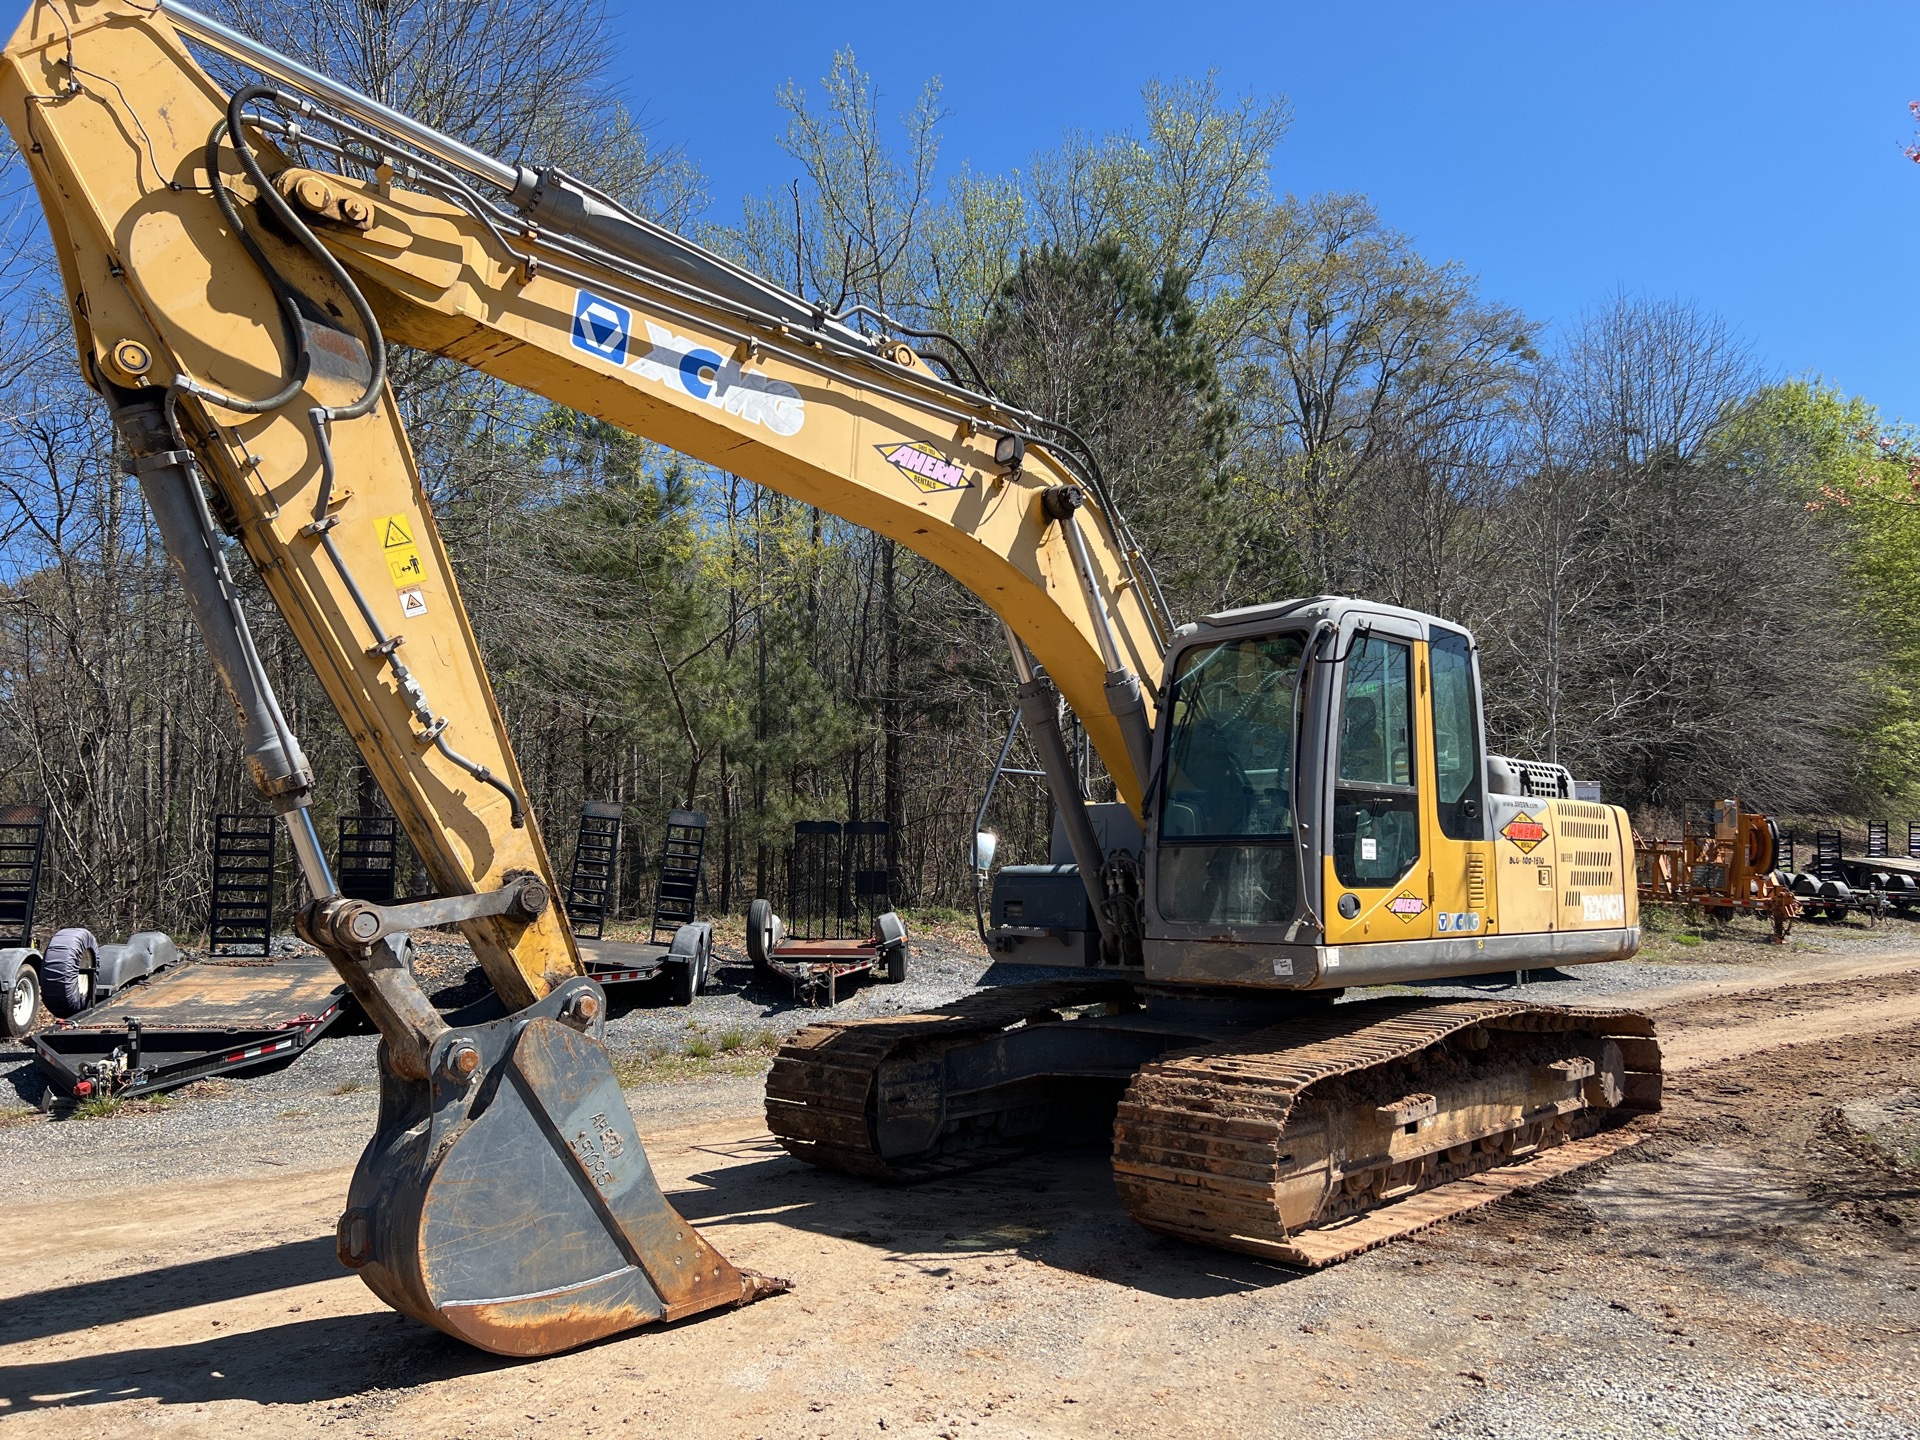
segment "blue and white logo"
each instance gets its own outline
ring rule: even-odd
[[[804,424],[805,406],[799,391],[791,385],[745,367],[741,357],[724,355],[707,345],[680,335],[652,320],[642,319],[645,335],[636,336],[634,311],[587,290],[577,289],[571,339],[575,348],[679,392],[688,398],[766,428],[783,437],[797,434]]]
[[[645,378],[676,390],[692,399],[764,427],[783,437],[797,434],[805,422],[804,401],[794,386],[745,369],[739,357],[723,355],[650,319],[643,320],[648,348],[635,356],[627,368]]]
[[[615,365],[623,366],[627,363],[632,327],[632,311],[582,288],[577,292],[571,340],[575,347]]]

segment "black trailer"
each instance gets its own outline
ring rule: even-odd
[[[834,1006],[842,984],[867,974],[892,984],[906,979],[909,953],[906,926],[890,905],[886,856],[890,828],[886,821],[796,821],[787,864],[787,917],[778,916],[766,898],[754,898],[748,910],[746,946],[757,973],[764,977],[785,979],[797,1001]]]
[[[713,971],[711,923],[694,919],[708,818],[704,812],[679,810],[670,812],[659,857],[650,934],[647,941],[624,942],[604,938],[604,926],[616,879],[623,810],[617,802],[589,801],[582,809],[565,907],[586,971],[601,987],[666,981],[668,998],[674,1005],[689,1005],[707,986]]]
[[[1920,906],[1920,859],[1890,854],[1887,827],[1884,822],[1869,822],[1866,854],[1848,853],[1844,835],[1839,829],[1815,830],[1809,870],[1794,869],[1799,842],[1795,831],[1787,830],[1780,840],[1780,861],[1786,882],[1800,901],[1805,919],[1840,921],[1852,915],[1872,924],[1892,913],[1911,918]]]
[[[30,1037],[38,1067],[56,1097],[71,1101],[114,1095],[128,1097],[157,1093],[215,1075],[244,1072],[291,1060],[344,1018],[353,1003],[343,982],[323,955],[307,954],[250,962],[213,960],[177,963],[72,1017],[52,1024]]]

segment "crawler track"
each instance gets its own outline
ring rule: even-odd
[[[909,1181],[988,1165],[1032,1147],[978,1126],[939,1136],[931,1149],[906,1158],[883,1158],[875,1148],[872,1119],[881,1097],[876,1093],[880,1068],[889,1062],[937,1060],[943,1053],[1025,1023],[1059,1019],[1061,1009],[1132,999],[1131,986],[1114,981],[1076,981],[1002,987],[978,993],[933,1011],[885,1019],[823,1022],[794,1033],[777,1053],[767,1081],[766,1110],[769,1128],[791,1154],[809,1163],[872,1179]]]
[[[1115,1185],[1136,1220],[1155,1231],[1311,1268],[1325,1265],[1597,1160],[1649,1133],[1645,1115],[1659,1108],[1660,1062],[1651,1021],[1631,1011],[1539,1007],[1504,1001],[1438,1003],[1392,999],[1329,1007],[1224,1044],[1176,1047],[1137,1070],[1121,1101],[1113,1129]],[[949,1123],[911,1155],[881,1155],[875,1117],[915,1101],[910,1091],[950,1056],[1019,1026],[1059,1022],[1063,1010],[1106,1003],[1128,1006],[1135,992],[1122,982],[1088,981],[1005,987],[925,1014],[813,1025],[793,1036],[777,1055],[766,1089],[768,1126],[790,1153],[808,1162],[876,1180],[911,1181],[983,1166],[1029,1151],[1050,1132],[1026,1107]]]
[[[1120,1196],[1139,1223],[1162,1233],[1310,1268],[1326,1265],[1592,1162],[1644,1137],[1650,1125],[1627,1123],[1659,1107],[1659,1056],[1651,1021],[1635,1012],[1548,1008],[1501,1002],[1446,1003],[1383,1001],[1342,1007],[1240,1040],[1161,1059],[1138,1072],[1115,1117],[1114,1171]]]

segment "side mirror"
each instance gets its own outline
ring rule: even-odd
[[[974,869],[983,874],[991,869],[997,849],[997,834],[989,831],[980,831],[975,834],[972,851],[972,861]]]

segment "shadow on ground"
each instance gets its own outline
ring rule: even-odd
[[[295,1321],[261,1330],[209,1334],[194,1342],[98,1352],[89,1348],[57,1359],[0,1367],[0,1418],[28,1410],[101,1404],[145,1397],[172,1404],[198,1404],[238,1398],[268,1405],[340,1400],[378,1389],[409,1388],[518,1363],[482,1353],[396,1314],[356,1314]]]
[[[688,1178],[703,1188],[670,1193],[670,1202],[726,1252],[725,1231],[732,1226],[772,1223],[873,1246],[898,1263],[931,1274],[945,1274],[952,1261],[973,1254],[1005,1252],[1057,1269],[1121,1284],[1168,1299],[1202,1298],[1290,1283],[1302,1273],[1255,1259],[1156,1236],[1135,1223],[1122,1206],[1112,1183],[1108,1153],[1091,1147],[1038,1154],[953,1178],[902,1186],[883,1186],[814,1168],[790,1157],[768,1136],[707,1148],[719,1164]]]
[[[192,1306],[230,1300],[337,1278],[344,1273],[328,1235],[106,1279],[79,1283],[13,1297],[0,1310],[0,1343],[16,1343],[164,1313]]]

